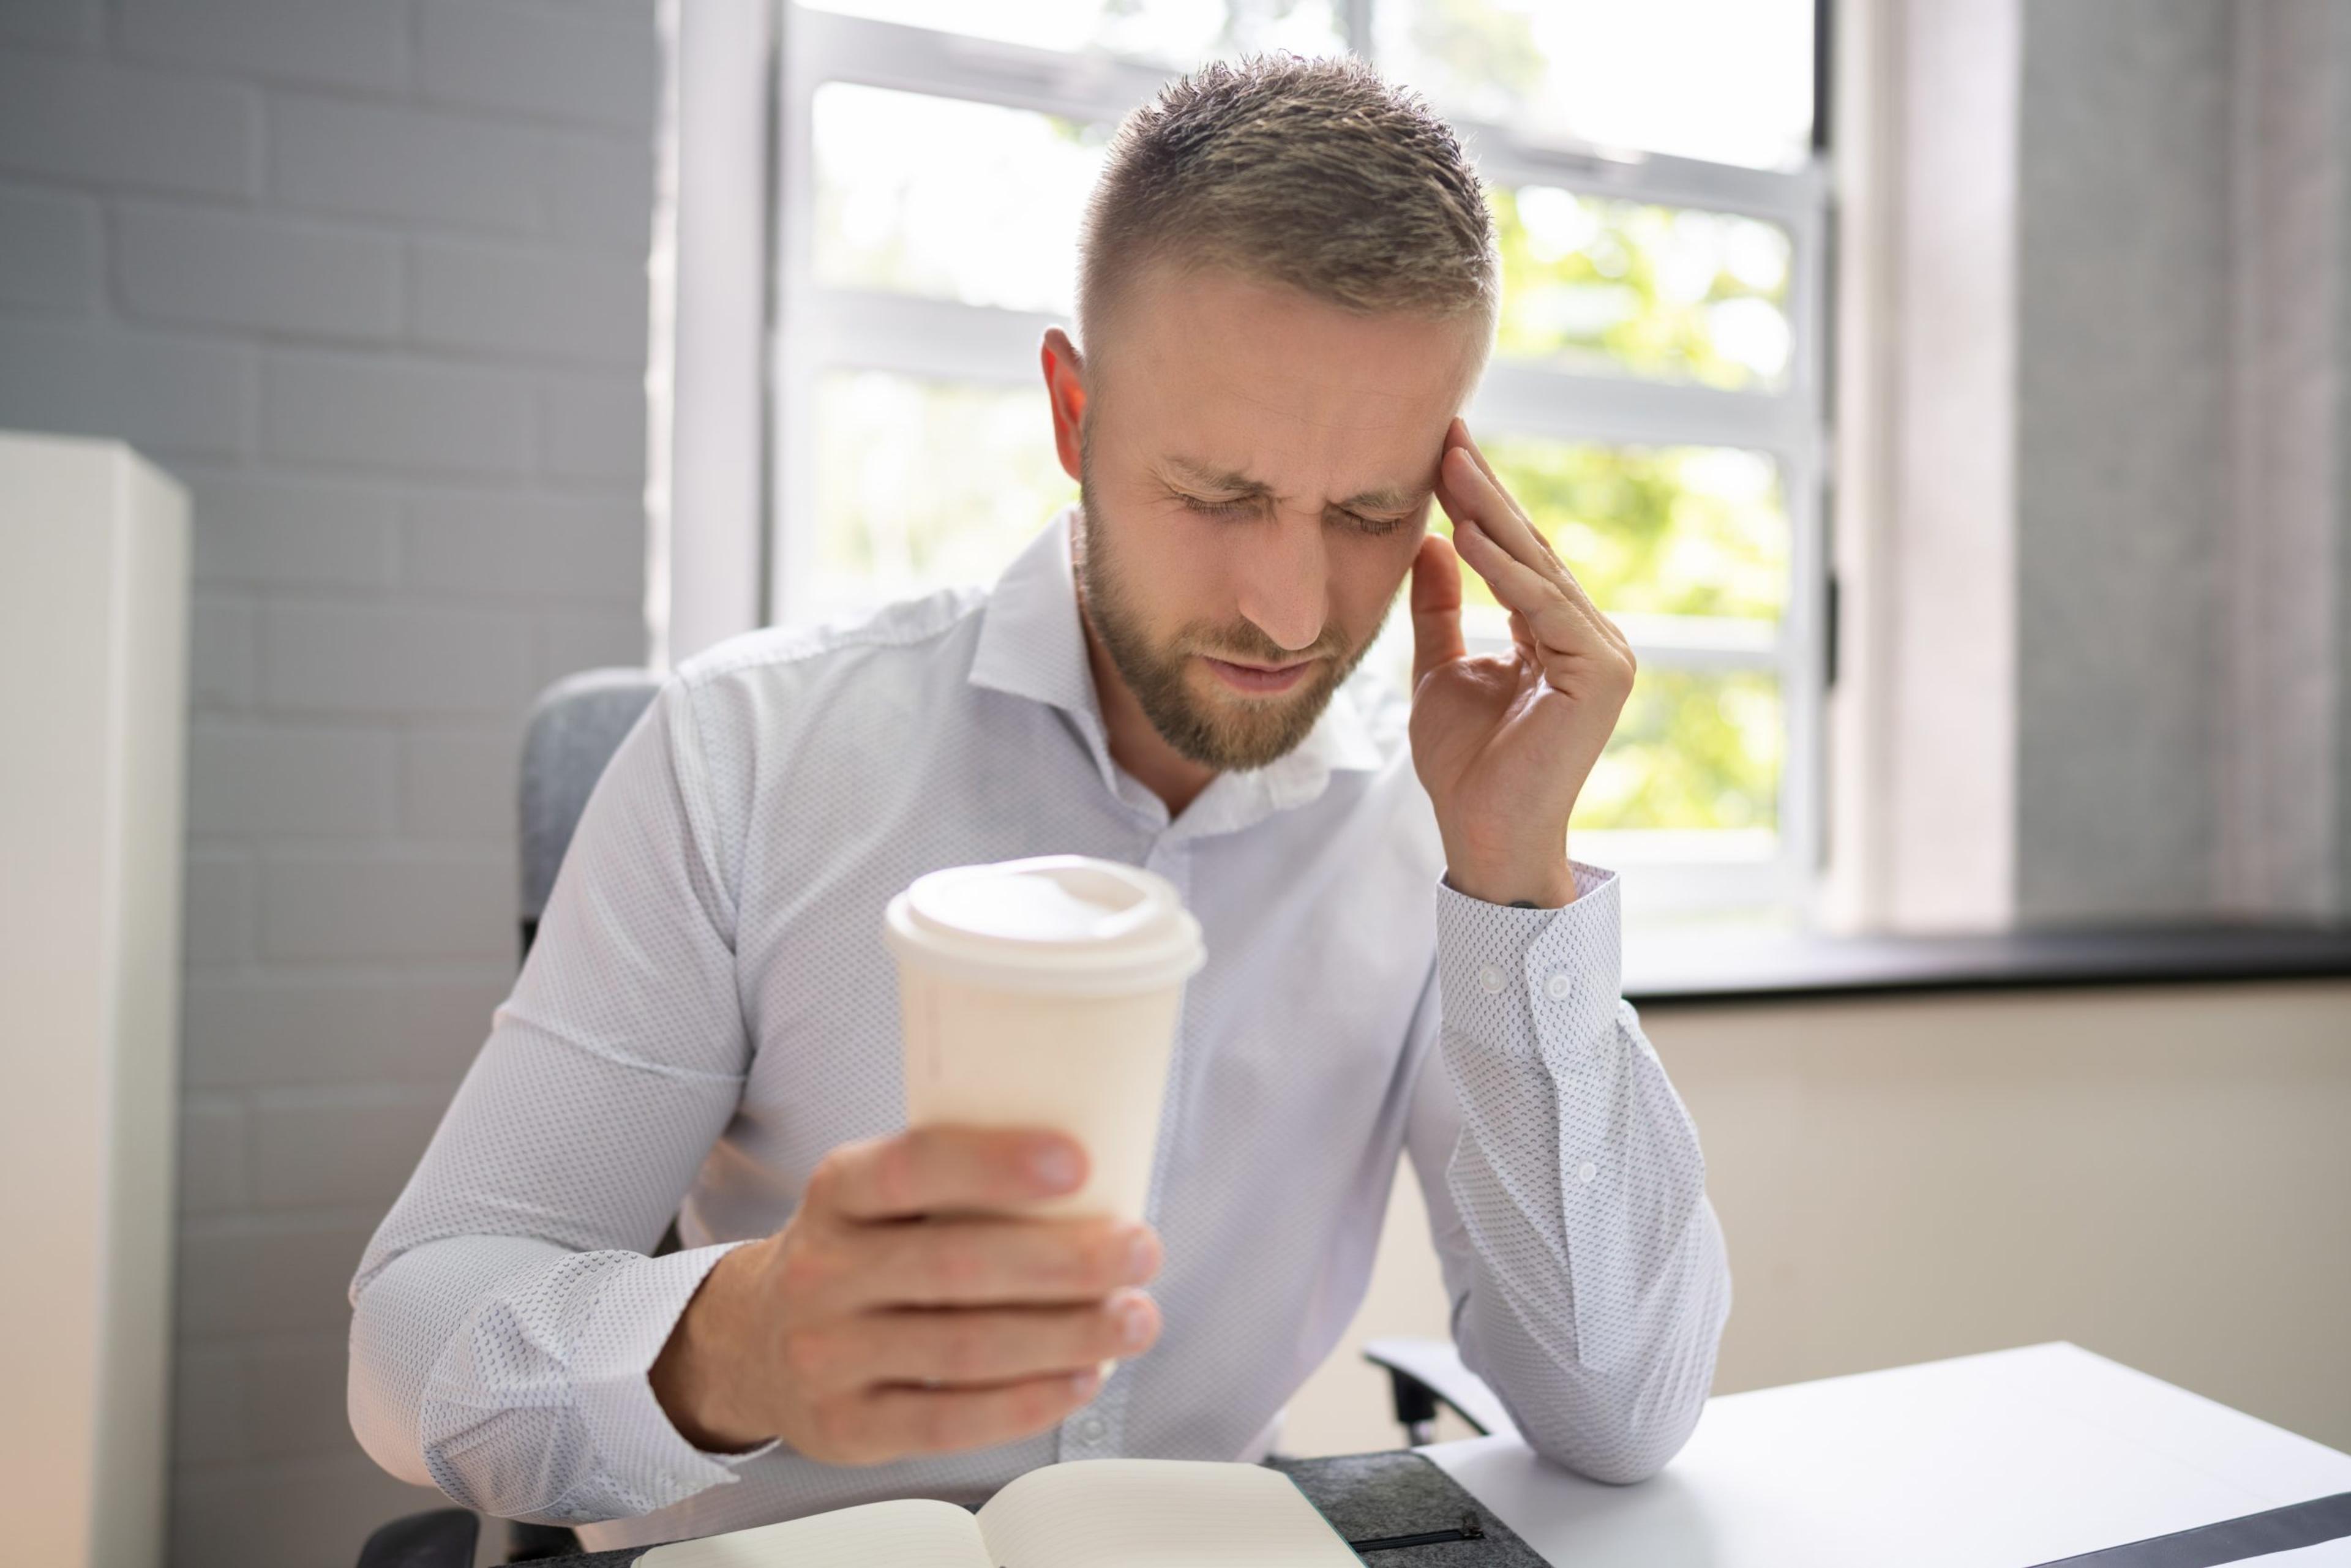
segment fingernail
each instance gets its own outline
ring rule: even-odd
[[[1074,1187],[1080,1179],[1080,1163],[1074,1151],[1065,1142],[1050,1141],[1039,1144],[1031,1152],[1029,1162],[1033,1176],[1049,1192],[1061,1192]]]
[[[1070,1378],[1070,1387],[1073,1396],[1083,1399],[1092,1395],[1102,1380],[1102,1373],[1100,1366],[1071,1375]]]
[[[1155,1238],[1146,1229],[1138,1228],[1128,1243],[1125,1275],[1130,1281],[1140,1282],[1149,1279],[1155,1270],[1159,1260],[1159,1248]]]
[[[1141,1348],[1148,1337],[1151,1326],[1151,1312],[1145,1298],[1137,1293],[1127,1297],[1113,1309],[1114,1331],[1121,1349],[1133,1350]]]

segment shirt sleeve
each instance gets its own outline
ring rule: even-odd
[[[689,689],[671,679],[621,745],[585,806],[524,969],[409,1184],[373,1237],[350,1287],[350,1416],[358,1440],[386,1470],[494,1516],[576,1523],[642,1514],[729,1480],[746,1456],[703,1453],[679,1435],[653,1396],[647,1374],[685,1305],[726,1246],[648,1257],[738,1102],[750,1058],[733,963],[734,910],[720,870]]]
[[[1438,886],[1437,975],[1442,1071],[1422,1070],[1406,1136],[1453,1304],[1455,1338],[1466,1363],[1493,1387],[1531,1446],[1549,1458],[1598,1480],[1629,1483],[1656,1472],[1684,1444],[1704,1406],[1730,1300],[1728,1265],[1694,1127],[1620,989],[1618,891],[1614,873],[1576,864],[1577,899],[1557,911],[1497,906]]]

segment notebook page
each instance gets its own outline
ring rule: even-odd
[[[1136,1459],[1098,1459],[1053,1464],[1029,1472],[1000,1490],[977,1516],[993,1563],[1002,1568],[1360,1568],[1360,1561],[1286,1476],[1259,1466],[1236,1463]]]
[[[959,1506],[932,1500],[903,1500],[856,1506],[814,1516],[659,1547],[639,1557],[636,1568],[994,1568],[973,1515]]]

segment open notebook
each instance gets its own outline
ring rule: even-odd
[[[1214,1563],[1220,1568],[1359,1568],[1361,1561],[1287,1477],[1249,1464],[1145,1459],[1097,1459],[1052,1464],[1029,1472],[1002,1488],[976,1515],[951,1503],[923,1500],[885,1501],[657,1548],[638,1559],[637,1568],[1176,1568]]]

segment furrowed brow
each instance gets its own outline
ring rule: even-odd
[[[1172,476],[1202,490],[1240,498],[1265,499],[1274,496],[1270,486],[1235,471],[1220,469],[1213,465],[1179,455],[1165,458],[1164,466]],[[1409,512],[1421,504],[1432,493],[1427,487],[1390,485],[1375,487],[1331,505],[1335,509],[1360,513],[1392,514]]]
[[[1431,492],[1425,488],[1410,488],[1395,486],[1386,486],[1362,493],[1335,504],[1343,510],[1380,514],[1406,512],[1414,508]]]
[[[1165,458],[1165,465],[1172,475],[1201,489],[1254,498],[1270,497],[1270,486],[1236,472],[1225,470],[1179,455]]]

